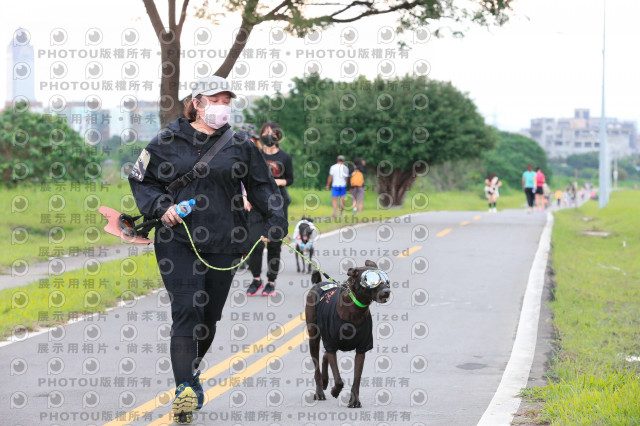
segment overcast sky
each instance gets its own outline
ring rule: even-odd
[[[594,117],[600,115],[602,63],[602,0],[523,0],[514,2],[514,12],[510,22],[501,28],[472,28],[463,39],[431,37],[425,44],[412,32],[399,35],[392,32],[396,22],[389,17],[366,18],[348,25],[335,26],[312,39],[280,38],[279,23],[264,23],[253,31],[246,49],[280,49],[280,58],[246,59],[235,77],[260,81],[282,80],[285,91],[291,78],[302,75],[307,67],[320,66],[322,75],[334,79],[350,79],[349,71],[373,77],[382,70],[398,76],[427,69],[431,78],[450,81],[461,90],[469,92],[488,122],[504,130],[517,130],[528,127],[531,117],[572,117],[574,107],[590,108]],[[159,90],[159,47],[141,1],[119,0],[89,2],[72,0],[62,3],[43,0],[34,0],[27,2],[4,2],[0,14],[0,43],[4,47],[0,69],[0,99],[6,99],[6,49],[19,25],[29,31],[36,54],[35,67],[36,97],[46,104],[53,95],[61,94],[68,100],[84,100],[88,95],[99,94],[105,107],[116,106],[129,91],[92,91],[51,89],[48,85],[53,81],[86,81],[87,65],[95,59],[53,57],[49,52],[59,55],[62,50],[130,47],[151,49],[151,58],[99,60],[102,75],[98,80],[120,80],[124,64],[133,61],[138,68],[138,80],[152,80],[156,86],[152,91],[141,90],[136,95],[141,99],[157,99]],[[607,115],[636,121],[639,115],[640,81],[636,76],[639,59],[634,48],[640,34],[636,19],[640,14],[640,2],[609,0],[607,6]],[[239,14],[228,14],[218,26],[188,16],[183,32],[182,47],[195,53],[196,57],[183,59],[181,80],[192,81],[198,70],[216,69],[223,59],[200,57],[197,50],[215,51],[230,48],[234,28],[240,24]],[[346,52],[361,49],[371,52],[375,48],[398,50],[396,42],[401,38],[412,48],[407,57],[390,59],[391,65],[382,58],[356,59],[349,62],[349,58],[329,58],[331,50]],[[61,60],[68,68],[63,80],[51,79],[51,67]],[[87,33],[96,27],[102,34],[98,44],[87,46]],[[131,30],[138,32],[136,42],[128,47],[122,37]],[[248,95],[273,93],[271,87],[265,91],[241,92]],[[61,35],[60,28],[65,35],[56,43],[54,35]],[[350,42],[344,38],[355,33],[356,39]],[[196,40],[197,33],[204,37],[202,43]],[[166,20],[166,12],[160,7],[162,17]]]

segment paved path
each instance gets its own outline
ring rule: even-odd
[[[393,299],[386,305],[373,305],[375,348],[367,355],[361,389],[362,409],[346,409],[345,399],[351,381],[353,353],[338,355],[347,385],[340,398],[319,402],[309,400],[314,385],[302,318],[304,295],[309,286],[309,276],[296,274],[294,255],[283,249],[284,269],[279,278],[275,298],[246,298],[243,292],[251,278],[246,270],[237,275],[213,346],[206,358],[205,388],[209,401],[196,417],[195,424],[315,424],[320,425],[385,423],[389,424],[472,425],[478,422],[497,388],[513,344],[523,296],[538,240],[545,222],[545,214],[510,210],[494,214],[482,212],[439,212],[416,214],[400,220],[343,230],[317,242],[318,261],[330,275],[343,279],[346,268],[370,258],[389,271],[393,287]],[[169,424],[170,399],[163,396],[173,385],[168,352],[168,298],[163,290],[123,307],[1,348],[0,403],[1,425],[72,425],[105,424],[126,412],[128,421],[110,424]]]
[[[153,250],[153,244],[147,245],[118,244],[107,246],[103,245],[94,247],[92,253],[88,252],[79,253],[74,256],[65,255],[61,257],[52,257],[48,261],[25,264],[21,263],[0,273],[0,290],[10,288],[26,285],[37,281],[42,278],[47,278],[53,275],[59,274],[84,267],[85,263],[91,259],[96,259],[103,263],[128,257],[136,254],[142,254],[144,250]],[[114,241],[118,241],[118,238],[113,238]]]

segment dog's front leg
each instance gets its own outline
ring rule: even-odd
[[[361,408],[361,403],[359,399],[359,389],[365,358],[365,353],[356,353],[355,358],[354,378],[352,387],[351,392],[350,401],[348,407],[351,408]]]
[[[313,259],[314,249],[312,244],[309,249],[309,260],[311,261]],[[308,273],[311,273],[311,263],[309,263],[308,266]]]
[[[320,371],[319,356],[319,350],[321,337],[320,336],[320,332],[318,328],[315,324],[308,324],[307,326],[309,334],[310,355],[314,364],[314,378],[316,386],[316,392],[314,395],[314,400],[326,400],[326,397],[323,391],[322,380],[322,376]]]
[[[326,356],[332,371],[334,379],[334,385],[331,390],[331,394],[334,398],[338,398],[339,395],[344,386],[344,383],[340,375],[339,369],[338,367],[336,353],[326,353],[325,356]]]

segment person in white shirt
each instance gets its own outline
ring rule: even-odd
[[[338,199],[340,200],[340,213],[339,217],[343,217],[344,204],[344,200],[346,193],[347,179],[349,175],[348,167],[344,163],[344,155],[338,155],[336,164],[332,165],[329,171],[329,175],[326,187],[327,191],[331,186],[332,192],[333,218],[336,218]]]

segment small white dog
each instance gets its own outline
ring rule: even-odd
[[[296,249],[298,251],[304,254],[309,253],[305,256],[310,260],[312,259],[314,251],[314,242],[318,240],[319,235],[318,231],[314,224],[312,219],[303,217],[297,224],[294,230],[293,238],[295,243]],[[298,252],[296,252],[296,260],[297,272],[305,272],[304,262],[301,258],[302,268],[300,268]],[[307,273],[311,273],[311,264],[308,264],[308,268]]]

